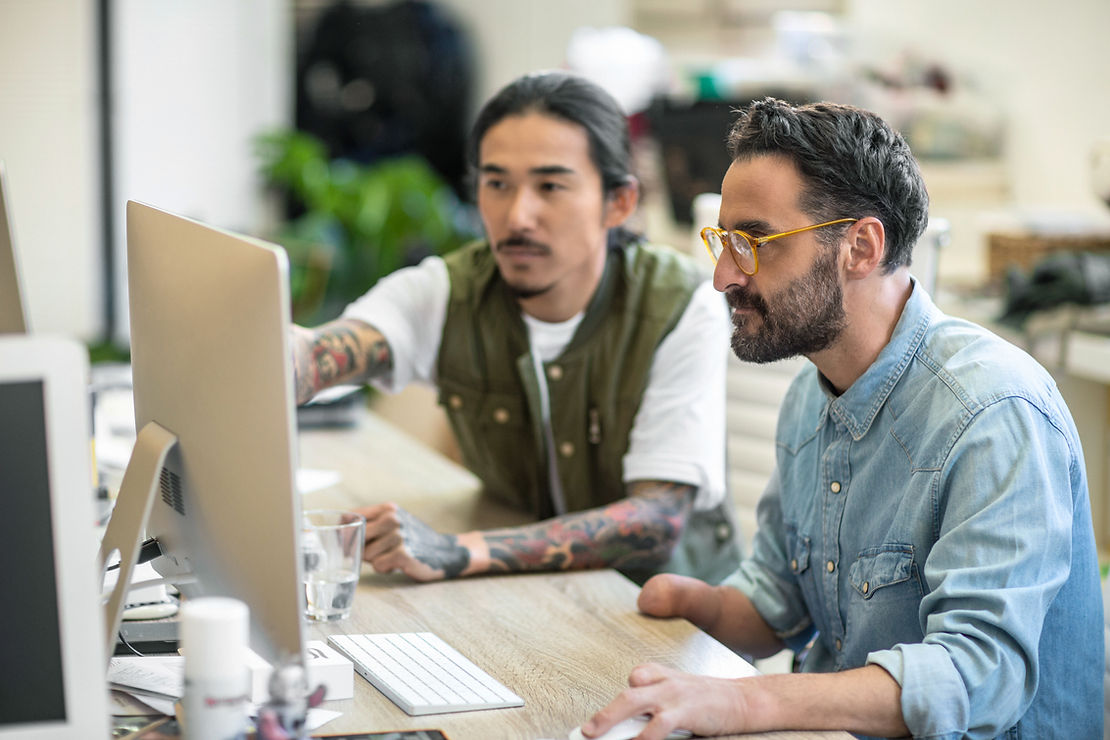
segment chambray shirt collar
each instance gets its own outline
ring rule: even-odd
[[[826,379],[821,375],[821,388],[830,399],[828,415],[845,426],[855,441],[859,441],[867,432],[892,391],[899,381],[923,341],[936,309],[925,290],[911,277],[913,288],[890,340],[870,367],[842,394],[837,396]]]

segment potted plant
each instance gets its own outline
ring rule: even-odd
[[[261,134],[255,141],[265,182],[289,198],[291,215],[269,239],[285,247],[289,255],[293,320],[308,326],[336,317],[347,303],[364,293],[382,276],[431,254],[444,254],[478,235],[473,209],[461,203],[449,185],[417,154],[394,157],[366,165],[342,159],[330,159],[321,140],[301,131],[283,130]]]

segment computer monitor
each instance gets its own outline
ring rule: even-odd
[[[0,592],[3,596],[0,626],[0,740],[72,740],[109,737],[108,690],[104,675],[100,622],[93,556],[96,547],[90,451],[87,352],[79,343],[59,338],[0,335],[0,550]]]
[[[0,161],[0,334],[15,333],[26,333],[27,329],[26,313],[20,278],[19,263],[15,250],[10,217],[8,213],[8,196],[6,190],[4,164]]]
[[[250,607],[252,649],[274,665],[304,662],[304,597],[298,553],[301,509],[295,486],[295,412],[289,339],[288,265],[284,251],[262,241],[215,228],[136,202],[127,202],[127,248],[132,368],[137,438],[101,548],[102,569],[114,550],[120,552],[119,584],[128,584],[143,534],[157,540],[163,554],[152,561],[153,568],[177,586],[185,598],[218,595],[240,599]],[[105,645],[113,645],[122,607],[122,585],[107,602]]]

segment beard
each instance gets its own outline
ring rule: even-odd
[[[738,358],[746,362],[766,363],[800,355],[809,355],[829,347],[841,335],[846,323],[842,289],[837,277],[835,249],[823,249],[808,273],[787,285],[779,294],[769,299],[735,288],[725,294],[731,309],[749,309],[759,316],[732,314],[733,328],[731,347]],[[762,325],[750,331],[745,330],[758,319]]]

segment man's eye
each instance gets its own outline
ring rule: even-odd
[[[544,182],[540,184],[540,189],[545,192],[552,192],[565,189],[565,187],[561,183],[553,182]]]

